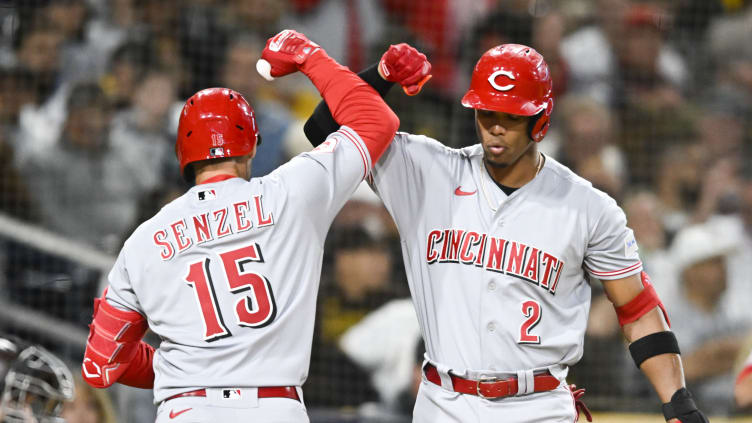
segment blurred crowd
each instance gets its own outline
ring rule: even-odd
[[[386,97],[402,121],[402,130],[432,136],[456,148],[477,143],[471,113],[459,104],[476,60],[488,49],[501,43],[527,43],[543,54],[553,74],[556,97],[551,129],[540,148],[619,201],[636,236],[645,268],[666,305],[683,354],[687,381],[702,409],[715,416],[743,413],[733,400],[734,380],[751,347],[752,311],[748,306],[752,284],[752,7],[749,0],[0,0],[0,213],[112,255],[132,230],[186,189],[174,157],[175,132],[181,103],[198,89],[221,85],[240,91],[254,107],[263,142],[253,163],[253,176],[263,176],[309,146],[301,127],[320,99],[306,79],[293,77],[269,84],[258,76],[254,66],[266,39],[281,29],[294,27],[321,45],[332,57],[358,71],[376,62],[389,45],[406,41],[425,53],[433,64],[433,78],[418,97],[407,97],[396,89]],[[364,185],[338,216],[329,235],[317,311],[310,377],[303,390],[314,421],[400,421],[410,414],[423,351],[409,296],[395,226],[376,196]],[[84,327],[103,275],[68,258],[57,257],[36,243],[8,239],[0,231],[0,291],[6,299]],[[588,402],[595,410],[654,411],[657,404],[626,353],[612,306],[595,284],[584,358],[571,372],[570,380],[588,389]],[[104,395],[80,386],[81,404],[68,410],[69,422],[113,422],[114,405]],[[120,421],[142,421],[130,415],[120,399]],[[77,417],[96,404],[100,418]]]

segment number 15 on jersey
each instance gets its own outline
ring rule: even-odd
[[[185,281],[193,289],[202,317],[205,330],[203,338],[207,343],[232,335],[224,320],[218,302],[217,289],[228,289],[231,294],[245,294],[236,300],[234,311],[237,326],[259,328],[269,325],[274,319],[276,315],[276,305],[271,285],[266,277],[253,272],[245,272],[244,265],[253,262],[264,262],[259,245],[254,243],[248,246],[227,252],[217,254],[223,265],[223,275],[218,275],[227,282],[226,288],[218,285],[210,271],[211,257],[207,257],[203,260],[191,264]]]

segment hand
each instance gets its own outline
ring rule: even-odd
[[[399,83],[407,95],[417,95],[421,90],[423,85],[432,77],[431,73],[431,65],[426,56],[413,47],[405,43],[401,43],[396,45],[391,45],[389,49],[383,54],[378,66],[378,71],[382,78],[388,81]]]
[[[290,29],[282,31],[273,37],[268,39],[265,47],[256,65],[257,70],[262,77],[269,81],[273,80],[277,77],[283,76],[298,71],[301,65],[315,52],[321,48],[318,45],[308,39],[305,35]]]

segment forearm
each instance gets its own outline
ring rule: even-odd
[[[752,406],[752,363],[745,367],[738,377],[735,386],[735,398],[738,408],[746,408]]]
[[[304,131],[309,141],[314,147],[319,145],[326,139],[328,135],[337,130],[340,126],[334,118],[326,102],[322,101],[317,106],[312,114],[305,123],[304,127]],[[378,71],[378,65],[375,64],[357,74],[360,78],[374,89],[384,98],[394,84],[394,83],[384,80],[380,75]]]
[[[653,386],[662,403],[668,402],[676,391],[685,385],[681,357],[677,354],[661,354],[649,358],[641,363],[640,368]],[[623,333],[630,343],[649,335],[669,330],[662,313],[659,309],[655,308],[635,321],[623,326]]]
[[[376,91],[356,75],[337,63],[323,52],[319,51],[311,56],[301,67],[301,71],[306,74],[317,88],[326,102],[334,120],[340,125],[348,126],[357,132],[367,147],[372,160],[374,164],[385,150],[399,126],[399,120],[394,113],[378,95]]]

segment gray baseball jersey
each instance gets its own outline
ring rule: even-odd
[[[267,176],[247,181],[237,178],[195,186],[140,226],[126,242],[109,277],[108,302],[146,315],[150,329],[162,339],[153,361],[155,373],[154,394],[156,403],[177,393],[208,387],[298,386],[305,381],[308,372],[316,301],[325,237],[332,220],[371,167],[370,157],[362,140],[353,130],[343,126],[313,151],[299,155]]]
[[[633,233],[626,225],[625,216],[614,200],[548,156],[543,168],[534,179],[508,196],[496,185],[483,165],[483,151],[480,144],[461,149],[451,149],[428,137],[398,133],[393,142],[374,168],[371,182],[398,225],[409,284],[430,361],[459,374],[477,378],[481,374],[548,368],[565,368],[581,359],[591,295],[587,275],[603,280],[623,278],[642,270]],[[563,378],[566,372],[551,372]]]

